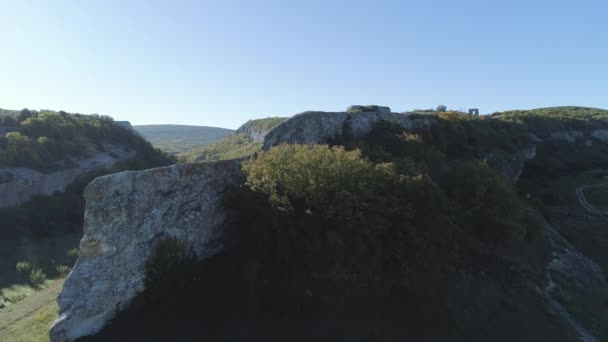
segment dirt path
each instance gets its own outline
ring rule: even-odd
[[[8,328],[16,322],[30,316],[49,304],[53,304],[62,288],[63,284],[63,280],[54,280],[48,287],[16,303],[5,309],[0,310],[0,336],[2,335],[2,331]]]

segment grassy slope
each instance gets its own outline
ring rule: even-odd
[[[261,149],[262,145],[263,144],[254,142],[247,135],[241,134],[236,134],[227,137],[220,141],[191,152],[179,154],[178,157],[183,160],[189,162],[211,160],[233,159],[247,156],[252,154]]]
[[[57,280],[51,282],[48,287],[12,306],[4,310],[0,310],[0,342],[44,342],[49,341],[48,332],[50,326],[57,316],[57,311],[56,298],[61,290],[63,284],[63,280]]]
[[[139,125],[132,127],[138,132],[154,145],[153,146],[171,154],[175,153],[186,152],[194,150],[220,140],[235,132],[232,130],[223,128],[200,126],[176,125]]]
[[[552,107],[529,110],[516,110],[506,111],[501,113],[501,118],[506,120],[526,123],[529,128],[536,132],[550,132],[560,130],[587,129],[608,128],[608,110],[596,108],[569,106],[563,106],[559,107]]]
[[[183,153],[177,155],[183,161],[190,162],[210,160],[218,160],[239,158],[249,156],[261,149],[262,143],[254,142],[247,134],[241,133],[228,136],[221,140],[198,149]],[[288,119],[284,117],[270,117],[266,118],[250,120],[243,124],[240,129],[247,127],[254,131],[262,132],[267,131]]]

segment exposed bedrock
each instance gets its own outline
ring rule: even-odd
[[[230,185],[239,183],[241,177],[240,160],[223,161],[170,166],[142,171],[129,171],[97,178],[86,187],[84,194],[86,198],[84,236],[80,243],[79,257],[72,271],[66,280],[58,301],[60,315],[51,328],[51,341],[71,341],[79,337],[96,333],[119,311],[125,308],[134,297],[144,289],[145,264],[154,251],[156,242],[163,238],[175,238],[191,248],[202,258],[212,255],[223,247],[216,242],[226,215],[222,207],[223,194]]]

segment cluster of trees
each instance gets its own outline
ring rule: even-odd
[[[98,151],[104,151],[104,144],[114,144],[136,148],[140,154],[150,157],[157,155],[156,162],[163,162],[158,159],[166,158],[159,151],[155,151],[149,143],[139,136],[127,129],[114,124],[113,119],[108,116],[72,114],[50,111],[34,112],[27,110],[23,110],[15,117],[8,115],[2,119],[2,125],[17,129],[0,136],[0,164],[15,166],[29,167],[43,171],[48,171],[61,166],[60,162],[70,158],[87,156]]]
[[[446,266],[460,259],[459,251],[475,245],[494,246],[525,237],[526,229],[520,224],[521,212],[516,191],[499,173],[477,161],[453,161],[447,170],[442,163],[429,167],[426,163],[438,156],[431,146],[420,149],[424,141],[401,131],[401,140],[385,145],[374,145],[378,135],[390,136],[385,126],[382,133],[358,144],[362,148],[320,145],[280,145],[242,164],[247,182],[229,202],[235,211],[233,227],[238,227],[239,249],[250,260],[256,260],[260,279],[279,276],[336,279],[347,274],[363,283]],[[394,155],[390,151],[403,151]],[[412,156],[408,152],[419,151]]]

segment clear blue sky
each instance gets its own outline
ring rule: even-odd
[[[52,109],[73,112],[107,114],[134,124],[179,123],[233,128],[250,118],[279,115],[285,116],[308,110],[341,110],[352,104],[378,104],[391,106],[395,112],[444,104],[451,108],[479,107],[483,113],[511,109],[522,109],[559,105],[578,105],[608,108],[608,1],[567,0],[403,1],[201,1],[56,1],[0,0],[0,108]]]

